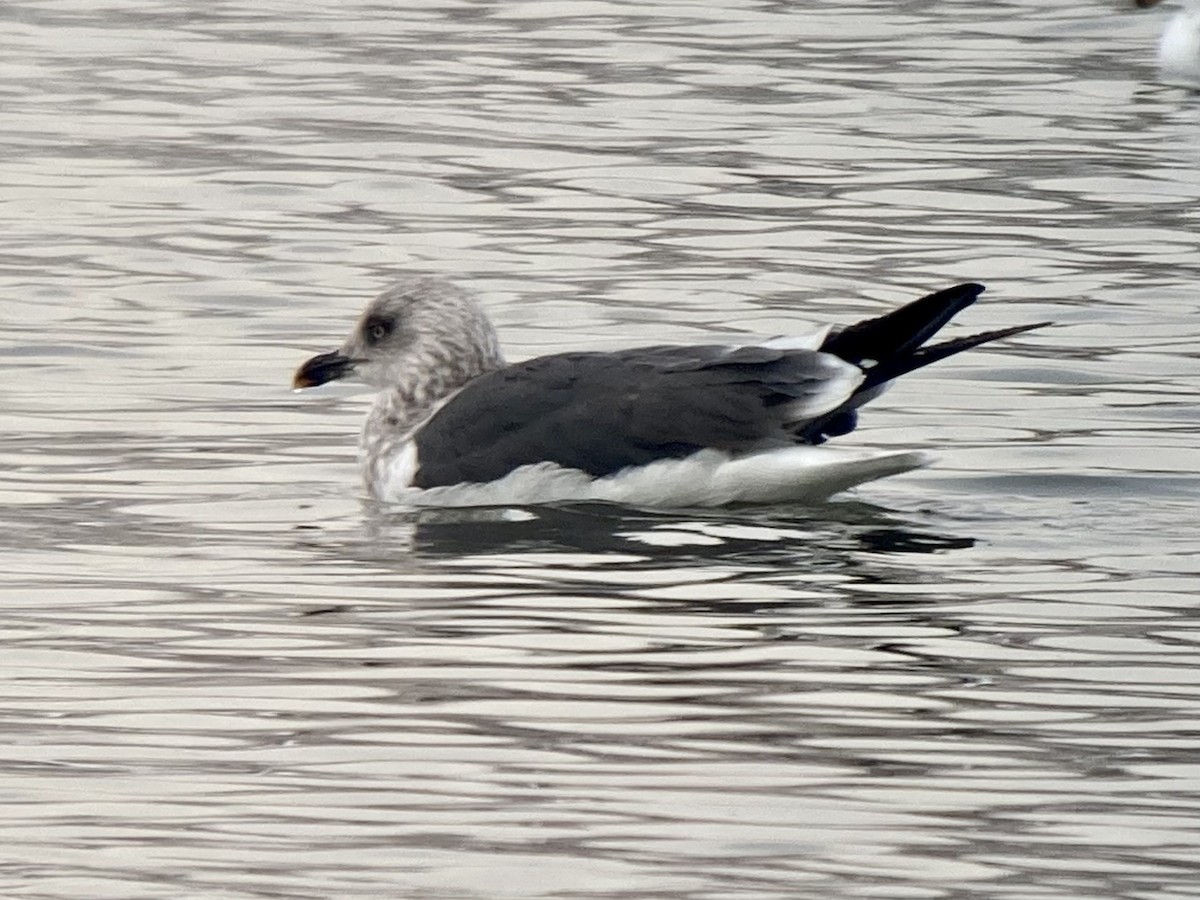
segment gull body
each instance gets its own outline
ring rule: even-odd
[[[419,276],[398,282],[370,303],[341,349],[310,358],[296,373],[293,385],[302,389],[340,378],[355,377],[379,391],[360,436],[360,456],[366,490],[380,500],[420,505],[492,505],[594,500],[663,507],[806,501],[824,498],[854,485],[926,464],[923,453],[861,450],[825,446],[826,441],[854,430],[860,406],[877,397],[894,378],[959,352],[1045,324],[1018,326],[928,345],[929,339],[984,289],[969,283],[931,294],[886,315],[842,328],[824,327],[808,334],[744,344],[660,345],[606,353],[558,353],[510,365],[504,361],[492,323],[474,299],[446,281]]]

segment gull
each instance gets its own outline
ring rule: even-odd
[[[902,375],[971,348],[1049,324],[1020,325],[929,344],[929,339],[984,291],[972,282],[933,293],[887,314],[840,328],[827,326],[804,335],[753,342],[648,346],[611,352],[564,352],[506,365],[491,321],[473,297],[449,282],[431,277],[410,277],[395,283],[367,305],[343,346],[302,363],[292,383],[300,390],[340,379],[357,379],[378,392],[360,437],[360,458],[366,490],[375,499],[412,505],[482,506],[594,500],[650,507],[681,507],[816,501],[863,482],[914,469],[929,462],[922,452],[866,450],[825,446],[856,428],[859,409]]]
[[[1200,90],[1200,0],[1183,0],[1183,8],[1170,19],[1165,27],[1159,42],[1158,61],[1161,80],[1167,84]],[[1137,6],[1145,8],[1156,6],[1161,0],[1137,0]]]

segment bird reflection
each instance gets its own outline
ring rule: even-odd
[[[743,510],[667,512],[594,503],[520,508],[493,508],[398,510],[394,507],[369,506],[366,523],[373,549],[431,560],[443,560],[477,556],[555,554],[563,565],[604,566],[606,556],[625,570],[686,564],[707,565],[722,563],[751,567],[803,567],[807,570],[842,567],[849,554],[929,554],[970,548],[974,538],[949,534],[905,520],[901,515],[871,504],[842,501],[795,508],[748,508]]]

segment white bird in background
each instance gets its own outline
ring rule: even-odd
[[[1200,90],[1200,0],[1183,0],[1183,8],[1167,22],[1159,43],[1158,62],[1161,80],[1168,84]],[[1160,0],[1136,0],[1136,5],[1142,8],[1157,6]]]

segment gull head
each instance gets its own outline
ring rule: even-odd
[[[309,358],[294,374],[293,388],[310,388],[336,379],[353,378],[381,391],[397,390],[411,402],[428,402],[459,388],[474,377],[504,365],[494,328],[479,304],[452,284],[429,277],[413,277],[397,282],[369,303],[341,348]]]

